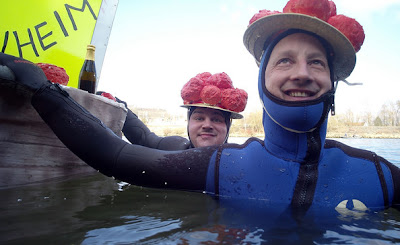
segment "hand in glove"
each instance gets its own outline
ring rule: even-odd
[[[15,77],[15,82],[33,92],[35,92],[42,87],[50,85],[51,83],[47,78],[42,69],[35,64],[27,60],[13,56],[5,54],[0,52],[0,65],[6,66],[11,70]]]
[[[110,99],[115,99],[115,101],[119,103],[123,103],[128,110],[127,102],[126,104],[126,102],[121,100],[117,97],[115,97],[108,93],[103,91],[98,91],[97,90],[96,95],[98,95],[110,98],[111,96],[112,98]]]

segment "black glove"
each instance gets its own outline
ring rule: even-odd
[[[13,56],[5,54],[0,52],[0,64],[7,67],[14,73],[15,77],[15,82],[33,92],[35,92],[42,87],[45,86],[51,85],[51,82],[47,78],[42,69],[35,64],[29,61]]]
[[[123,103],[125,105],[126,109],[129,109],[126,102],[121,100],[117,97],[115,97],[118,103]]]
[[[127,110],[128,108],[127,103],[126,102],[121,100],[117,97],[115,97],[116,101],[119,103],[123,103],[125,106]],[[102,95],[102,94],[107,92],[102,91],[98,91],[97,90],[96,95]]]

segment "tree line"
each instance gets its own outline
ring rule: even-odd
[[[380,110],[375,115],[371,112],[355,113],[353,111],[349,110],[344,113],[339,113],[329,119],[328,127],[328,131],[335,132],[339,132],[341,128],[350,127],[362,127],[366,126],[389,127],[396,127],[400,126],[400,100],[383,104]],[[176,135],[187,136],[186,127],[186,114],[183,114],[177,117],[169,114],[166,110],[160,109],[138,108],[132,107],[131,109],[135,112],[144,123],[150,127],[152,131],[153,131],[161,136]],[[257,137],[264,137],[264,132],[262,122],[262,110],[261,110],[242,113],[244,114],[244,118],[240,120],[234,120],[229,134],[234,137],[248,137],[252,136]],[[154,121],[161,119],[164,122],[169,122],[168,126],[158,125],[154,125]],[[178,126],[177,121],[181,121]]]
[[[348,126],[400,126],[400,99],[394,102],[390,102],[383,104],[377,114],[374,114],[370,112],[366,112],[359,114],[354,113],[350,110],[343,114],[339,114],[336,119],[337,123]],[[331,119],[335,120],[333,116]]]
[[[328,128],[333,126],[337,127],[344,126],[400,126],[400,100],[383,104],[380,110],[375,115],[371,112],[357,113],[352,112],[350,109],[344,113],[335,115],[329,119]],[[235,120],[229,133],[233,136],[244,136],[248,135],[255,136],[263,136],[264,134],[262,123],[262,110],[255,112],[244,113],[244,118],[240,120]]]

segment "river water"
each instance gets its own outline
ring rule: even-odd
[[[0,189],[0,244],[391,244],[400,243],[400,211],[392,208],[366,213],[356,213],[352,211],[332,215],[320,213],[317,217],[296,221],[285,215],[276,216],[272,207],[243,208],[224,206],[206,194],[179,191],[161,190],[133,186],[96,173],[94,174],[50,181],[32,185]],[[342,142],[352,146],[372,150],[400,167],[400,139],[337,139]],[[233,139],[237,142],[242,142],[246,139]]]

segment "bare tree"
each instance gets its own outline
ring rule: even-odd
[[[400,100],[397,100],[395,103],[395,126],[400,126]]]
[[[382,121],[382,126],[387,126],[391,124],[389,124],[390,120],[390,114],[389,109],[387,104],[383,104],[379,113],[379,116]]]

